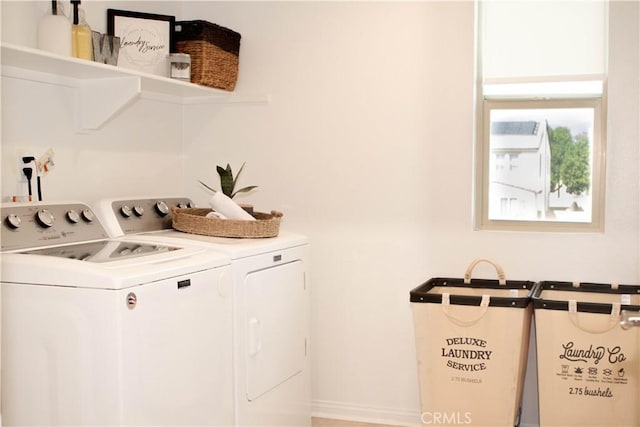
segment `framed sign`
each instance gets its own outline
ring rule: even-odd
[[[109,35],[120,37],[120,47],[117,66],[123,67],[162,76],[168,76],[168,56],[172,49],[175,20],[175,16],[162,15],[111,9],[107,9],[107,30]]]

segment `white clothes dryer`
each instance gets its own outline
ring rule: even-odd
[[[309,242],[307,236],[283,231],[275,238],[243,239],[212,237],[185,233],[172,229],[172,207],[192,207],[193,203],[186,197],[151,198],[143,197],[101,200],[95,210],[112,236],[164,244],[195,244],[230,255],[234,294],[234,343],[235,417],[237,426],[311,426],[311,407],[309,319]]]
[[[88,206],[80,202],[7,204],[1,206],[2,232],[1,272],[2,312],[2,413],[4,425],[120,425],[131,426],[154,425],[211,425],[228,426],[233,424],[232,327],[232,305],[229,257],[203,248],[111,239]]]

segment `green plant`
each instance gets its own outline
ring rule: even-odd
[[[225,169],[220,166],[216,166],[216,169],[220,178],[220,184],[222,193],[231,198],[235,197],[239,193],[246,193],[258,187],[256,186],[249,186],[236,190],[235,189],[238,179],[246,163],[243,163],[241,167],[235,176],[235,178],[230,164],[227,164]],[[215,190],[201,181],[198,182],[211,191],[215,192]]]

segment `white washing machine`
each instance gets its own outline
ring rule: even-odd
[[[232,327],[232,301],[229,256],[202,248],[111,239],[85,203],[52,203],[8,204],[1,206],[2,226],[1,278],[2,306],[2,413],[4,425],[74,425],[78,426],[117,425],[139,426],[215,425],[228,426],[233,424]]]
[[[101,200],[95,210],[112,236],[165,244],[195,244],[228,254],[231,258],[234,294],[234,361],[236,426],[307,426],[311,424],[311,407],[309,317],[308,238],[302,235],[281,231],[277,237],[260,239],[242,239],[211,237],[180,232],[172,229],[171,207],[190,207],[194,204],[186,197],[154,198],[144,197]]]

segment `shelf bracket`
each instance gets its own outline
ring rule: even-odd
[[[95,79],[79,80],[75,88],[75,99],[76,131],[85,132],[99,129],[112,118],[141,96],[141,77],[133,76]]]

